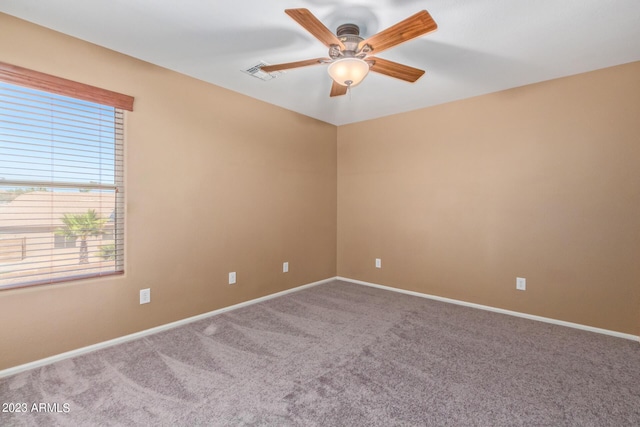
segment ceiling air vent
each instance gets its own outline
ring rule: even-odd
[[[262,66],[271,65],[261,61],[257,64],[252,66],[245,70],[241,70],[242,72],[250,75],[264,81],[267,81],[278,77],[278,75],[284,73],[280,71],[268,73],[261,70]]]

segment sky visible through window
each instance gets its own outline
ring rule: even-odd
[[[0,178],[0,183],[23,182],[42,183],[115,184],[115,159],[114,108],[93,103],[3,83],[0,83]],[[49,104],[52,108],[44,109],[42,103]]]

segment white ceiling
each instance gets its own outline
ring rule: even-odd
[[[290,0],[283,2],[256,0],[221,1],[202,0],[0,0],[0,11],[294,111],[337,125],[361,121],[587,71],[640,60],[640,0]],[[290,70],[267,82],[240,72],[262,61],[273,64],[327,56],[327,48],[284,13],[284,8],[307,8],[333,32],[342,23],[352,22],[361,26],[361,35],[366,38],[424,9],[428,10],[438,24],[438,30],[381,53],[380,57],[426,70],[426,74],[413,84],[371,72],[348,96],[329,98],[331,82],[324,65]]]

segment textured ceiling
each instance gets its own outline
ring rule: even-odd
[[[297,0],[270,2],[262,0],[241,0],[230,2],[194,0],[0,0],[0,11],[129,55],[336,125],[342,125],[592,70],[640,60],[640,0],[389,0],[367,1]],[[426,70],[426,74],[414,84],[372,73],[347,96],[332,98],[328,97],[331,84],[325,65],[290,70],[269,81],[263,81],[241,72],[261,61],[273,64],[327,56],[327,49],[284,13],[284,8],[307,8],[333,31],[342,23],[358,23],[364,37],[372,35],[423,9],[428,10],[438,24],[438,30],[381,53],[380,57]]]

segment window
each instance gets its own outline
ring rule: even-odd
[[[124,273],[124,158],[123,135],[124,108],[131,110],[133,98],[14,66],[0,63],[0,289]]]

